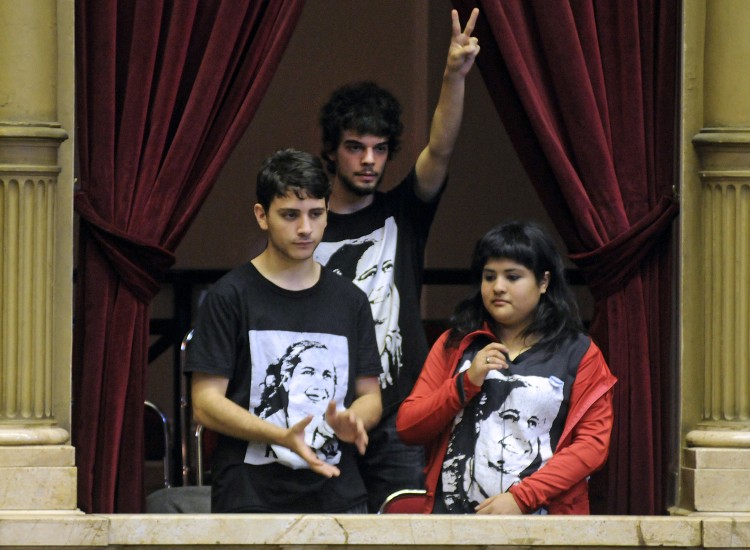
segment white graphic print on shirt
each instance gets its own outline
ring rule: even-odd
[[[315,260],[353,281],[368,297],[375,323],[377,343],[381,359],[382,372],[380,376],[381,389],[393,385],[403,364],[402,353],[402,336],[398,324],[400,303],[399,294],[394,280],[397,234],[398,229],[394,218],[390,217],[385,222],[384,226],[367,235],[353,239],[334,242],[321,242],[314,253]]]
[[[482,390],[456,418],[442,469],[443,492],[447,508],[454,513],[470,513],[476,505],[490,497],[507,491],[513,485],[543,466],[553,453],[550,443],[550,432],[563,400],[563,382],[557,377],[506,375],[491,370],[482,386]]]
[[[305,430],[305,442],[315,450],[319,458],[331,464],[338,464],[341,454],[338,440],[330,427],[325,421],[325,412],[331,400],[336,400],[338,409],[343,409],[348,385],[349,363],[347,339],[343,336],[321,333],[251,330],[248,335],[249,339],[252,374],[249,410],[260,418],[283,427],[290,427],[309,415],[314,418]],[[249,442],[244,461],[249,464],[263,464],[278,462],[295,469],[310,467],[301,457],[284,447],[255,442]]]

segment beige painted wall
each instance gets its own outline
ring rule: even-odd
[[[684,49],[682,62],[680,159],[681,175],[681,198],[680,233],[679,301],[681,313],[679,317],[681,378],[680,383],[680,407],[681,423],[680,446],[684,443],[686,434],[702,419],[703,388],[705,387],[703,350],[705,346],[705,326],[692,320],[705,318],[703,299],[705,289],[704,258],[702,252],[701,199],[700,163],[692,140],[700,131],[704,124],[704,63],[706,6],[704,0],[688,0],[683,6],[683,39]]]
[[[54,312],[53,327],[68,327],[73,314],[73,250],[74,246],[73,215],[75,119],[74,66],[74,2],[70,0],[57,0],[57,91],[57,119],[68,135],[68,139],[60,145],[58,160],[61,169],[56,190],[55,236],[56,240],[54,263]],[[56,362],[52,370],[53,405],[56,421],[64,428],[70,432],[71,420],[71,395],[72,389],[71,370],[72,330],[54,330],[53,345]]]

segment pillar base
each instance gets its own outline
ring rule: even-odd
[[[41,422],[36,424],[26,423],[19,423],[17,424],[0,422],[0,446],[23,446],[46,445],[59,445],[68,443],[69,439],[69,433],[64,429],[51,422]]]
[[[42,445],[34,446],[0,447],[0,510],[7,511],[73,511],[77,509],[77,475],[75,465],[75,448],[69,445]]]
[[[744,449],[750,449],[750,423],[745,422],[727,421],[713,422],[705,421],[698,424],[695,429],[691,430],[686,437],[687,444],[692,447],[746,448]]]
[[[681,471],[681,501],[680,508],[693,512],[732,512],[750,513],[750,451],[746,448],[712,448],[699,447],[684,449]]]

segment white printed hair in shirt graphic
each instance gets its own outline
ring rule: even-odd
[[[344,336],[319,333],[302,333],[282,331],[250,331],[249,335],[253,381],[250,396],[250,411],[262,419],[282,427],[290,427],[310,415],[314,420],[305,428],[305,441],[316,453],[320,459],[331,464],[338,464],[341,455],[338,440],[330,427],[325,421],[325,412],[330,401],[336,399],[337,409],[343,409],[348,382],[348,345]],[[244,461],[250,464],[265,464],[276,461],[295,469],[310,467],[301,457],[284,447],[262,443],[249,442]]]
[[[382,372],[379,378],[383,389],[392,384],[402,366],[402,336],[398,325],[400,302],[399,294],[395,285],[394,274],[397,234],[398,230],[394,218],[388,218],[383,227],[378,229],[367,235],[354,239],[335,242],[321,242],[315,252],[315,259],[335,272],[350,279],[367,294],[375,324],[377,343],[381,359]]]

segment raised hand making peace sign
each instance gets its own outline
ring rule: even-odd
[[[460,24],[458,13],[455,9],[451,11],[452,20],[452,39],[450,44],[446,69],[448,71],[456,72],[464,77],[471,68],[480,49],[477,38],[471,36],[474,29],[479,12],[478,8],[474,8],[471,13],[468,21],[462,32]]]

